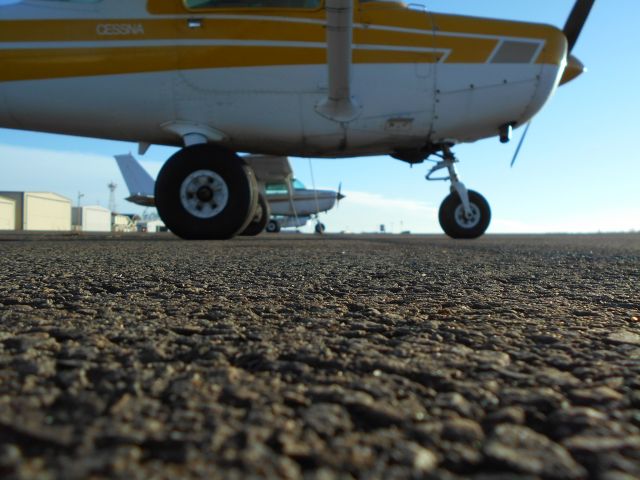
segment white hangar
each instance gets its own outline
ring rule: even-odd
[[[109,209],[99,206],[84,206],[80,207],[72,207],[72,222],[75,229],[85,232],[111,232],[112,226],[112,215]]]
[[[1,196],[0,197],[0,230],[15,230],[15,202],[13,199]]]
[[[20,231],[71,231],[71,200],[58,194],[47,192],[0,192],[0,197],[4,197],[0,205],[0,225],[10,225],[13,218],[13,227],[8,229]],[[13,203],[13,216],[10,211],[10,203]]]

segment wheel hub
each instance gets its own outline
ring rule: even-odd
[[[464,206],[461,204],[456,208],[454,217],[457,224],[461,227],[466,229],[470,229],[476,227],[480,223],[481,219],[481,212],[477,205],[470,203],[470,211],[468,215],[465,212]]]
[[[202,187],[200,188],[199,188],[196,195],[198,199],[202,202],[209,202],[214,196],[214,192],[208,187]]]
[[[181,186],[180,191],[180,197],[182,205],[188,213],[196,217],[204,219],[212,218],[218,215],[227,205],[229,198],[229,190],[227,184],[221,176],[212,170],[198,170],[186,177]]]

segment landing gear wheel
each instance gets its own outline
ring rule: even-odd
[[[158,213],[165,224],[172,232],[184,239],[227,239],[244,230],[252,219],[258,200],[258,189],[254,173],[242,159],[229,150],[215,145],[201,144],[184,148],[172,156],[161,169],[155,184],[155,200]]]
[[[280,224],[275,220],[271,220],[270,219],[266,226],[266,231],[269,233],[276,233],[280,232],[281,228]]]
[[[263,232],[270,218],[270,207],[264,195],[260,192],[258,199],[258,203],[253,217],[249,224],[241,234],[244,236],[256,236]]]
[[[318,222],[315,226],[315,233],[318,234],[322,234],[325,232],[326,228],[324,224],[320,222]]]
[[[463,205],[457,193],[452,193],[444,199],[440,207],[439,214],[439,221],[442,228],[447,235],[456,239],[472,239],[477,238],[484,234],[488,227],[491,219],[491,213],[489,205],[485,198],[475,191],[468,190],[471,214],[466,216]]]

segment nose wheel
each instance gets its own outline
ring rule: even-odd
[[[451,237],[457,239],[473,239],[482,236],[488,227],[491,215],[489,204],[483,196],[476,192],[470,190],[468,193],[468,205],[469,209],[467,212],[457,192],[451,193],[442,203],[439,210],[439,223],[446,234]]]
[[[439,210],[439,223],[446,234],[450,237],[456,239],[473,239],[482,236],[488,228],[491,218],[491,211],[487,200],[479,193],[468,189],[459,179],[455,166],[457,160],[448,146],[443,146],[442,160],[437,162],[426,176],[427,180],[442,180],[451,182],[451,192],[442,203]],[[433,177],[434,173],[442,169],[447,169],[449,174],[447,177]]]

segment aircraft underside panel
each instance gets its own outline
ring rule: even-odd
[[[436,143],[445,140],[451,139],[461,142],[470,142],[483,138],[497,135],[499,127],[515,121],[520,125],[529,120],[543,105],[557,84],[558,69],[534,64],[527,65],[463,64],[442,64],[437,66],[437,83],[436,106],[433,126],[432,141]]]
[[[4,127],[73,135],[164,144],[181,144],[181,139],[163,130],[161,126],[163,122],[175,118],[175,109],[173,101],[173,78],[176,74],[169,72],[160,72],[145,74],[136,74],[7,82],[0,84],[0,96],[4,92],[7,97],[10,117],[8,124],[2,123]]]
[[[411,142],[422,146],[429,133],[433,107],[433,84],[418,76],[415,64],[395,64],[391,65],[355,65],[353,71],[354,94],[356,103],[362,107],[358,118],[346,126],[319,115],[314,107],[327,96],[327,75],[325,65],[267,67],[181,71],[176,94],[177,109],[182,117],[209,124],[229,135],[236,149],[264,153],[330,156],[361,148],[363,153],[376,153],[391,149],[396,144]]]
[[[361,106],[359,117],[346,124],[337,123],[318,114],[314,108],[326,95],[326,69],[321,66],[297,66],[215,69],[8,82],[0,84],[0,126],[87,136],[163,144],[181,145],[182,138],[167,126],[177,122],[208,126],[221,134],[223,143],[235,150],[270,154],[332,157],[390,153],[396,148],[420,148],[429,141],[436,142],[447,139],[466,142],[496,135],[499,126],[511,122],[523,123],[539,110],[557,85],[559,71],[558,67],[538,65],[452,64],[438,64],[428,75],[419,75],[415,64],[354,65],[353,79],[355,102]],[[2,96],[7,100],[8,108],[2,108]]]
[[[326,69],[322,66],[294,66],[218,69],[165,72],[6,82],[0,88],[0,95],[6,94],[9,104],[0,118],[0,126],[115,139],[179,145],[182,139],[166,127],[176,121],[209,126],[224,135],[224,142],[234,150],[278,154],[339,156],[344,152],[380,153],[393,150],[395,145],[424,145],[431,127],[433,104],[433,80],[416,75],[416,65],[357,65],[354,69],[354,89],[357,101],[362,107],[360,114],[348,127],[320,116],[313,107],[326,96]]]

